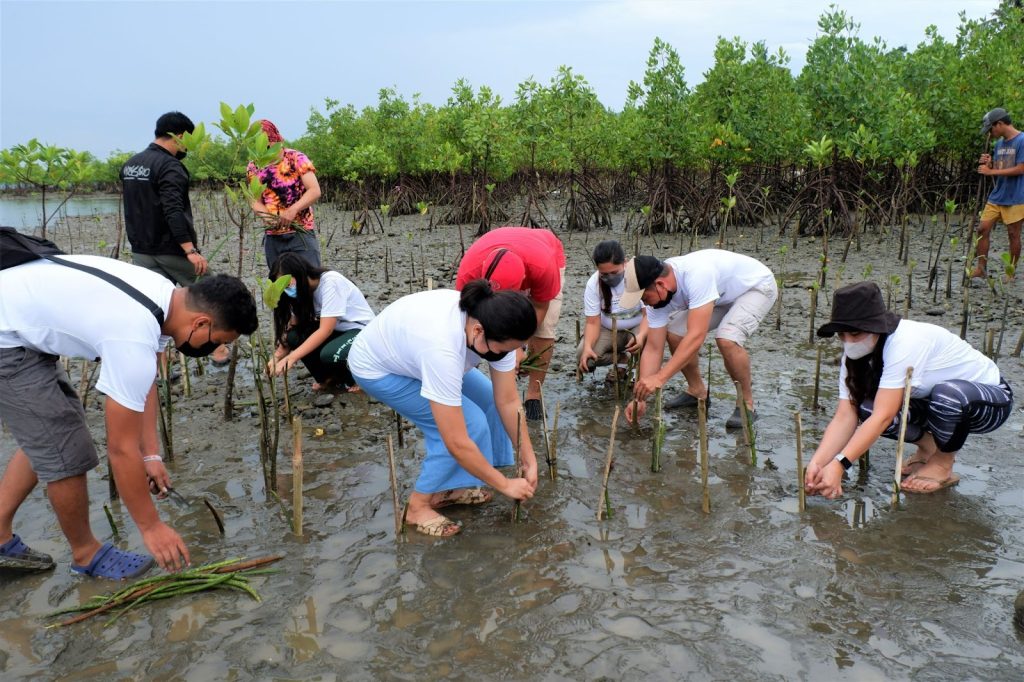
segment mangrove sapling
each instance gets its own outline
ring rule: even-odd
[[[655,473],[661,471],[661,454],[665,436],[666,428],[663,415],[662,394],[662,388],[658,388],[655,395],[655,402],[654,431],[652,437],[652,450],[651,471]],[[634,410],[637,408],[634,404]]]
[[[805,511],[806,504],[805,499],[803,456],[801,412],[797,411],[793,412],[794,417],[796,437],[796,466],[798,497],[798,510],[801,512]]]
[[[1006,287],[1007,282],[1012,281],[1015,275],[1016,265],[1012,260],[1012,256],[1007,252],[1002,252],[1000,258],[1004,267],[1004,278],[997,279],[999,289],[1003,302],[1003,308],[1000,323],[998,342],[995,349],[993,359],[998,359],[1001,351],[1006,324],[1010,297]]]
[[[893,488],[892,505],[894,509],[898,504],[902,478],[903,453],[912,386],[913,367],[907,367],[904,389],[903,404],[900,416],[900,424],[897,443]]]
[[[621,409],[619,405],[616,405],[611,427],[610,439],[603,472],[601,494],[597,506],[597,520],[601,521],[603,517],[612,518],[612,513],[608,485],[612,463],[616,433],[616,430]]]
[[[293,531],[296,536],[301,538],[303,534],[303,466],[302,443],[302,423],[301,416],[295,415],[292,420],[293,451],[292,458],[293,488]]]
[[[104,503],[103,507],[107,520],[112,532],[114,538],[119,538],[119,533],[118,528],[115,522],[108,504]]]
[[[912,307],[912,299],[913,293],[912,288],[913,276],[913,272],[917,264],[916,260],[910,260],[907,264],[907,292],[904,306],[903,317],[906,318],[909,316],[909,311]]]
[[[389,478],[392,496],[393,508],[395,525],[396,539],[400,538],[404,531],[403,517],[400,509],[399,494],[397,480],[396,462],[393,444],[393,439],[389,433],[386,437],[389,472]]]
[[[402,417],[397,411],[393,410],[393,412],[395,419],[395,426],[397,437],[398,446],[400,449],[404,448],[404,439]]]
[[[702,511],[706,514],[710,513],[709,468],[709,461],[707,427],[707,400],[702,397],[698,399],[698,419],[700,459],[702,494]]]
[[[966,339],[968,329],[970,313],[970,303],[971,275],[974,265],[977,244],[980,239],[980,235],[971,240],[971,246],[965,264],[961,286],[962,300],[962,314],[960,334],[961,339]]]
[[[79,612],[77,616],[46,626],[47,629],[68,626],[118,608],[119,614],[105,624],[110,625],[126,612],[141,604],[191,593],[219,588],[229,588],[244,592],[257,601],[262,601],[249,582],[247,577],[274,573],[261,567],[279,560],[283,556],[271,556],[254,560],[232,559],[188,569],[178,572],[140,580],[109,595],[95,595],[83,604],[49,613],[47,618]]]

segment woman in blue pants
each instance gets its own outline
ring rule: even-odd
[[[535,333],[537,321],[533,306],[524,294],[511,291],[494,291],[486,280],[475,280],[459,291],[437,290],[408,295],[387,306],[356,338],[348,357],[349,369],[361,389],[414,423],[424,435],[426,457],[407,506],[405,521],[419,532],[444,538],[460,531],[462,527],[435,510],[454,504],[483,504],[494,496],[480,486],[486,485],[517,501],[531,498],[537,483],[537,463],[525,423],[518,425],[521,404],[515,382],[515,351]],[[519,437],[523,470],[520,478],[508,479],[494,467],[513,465],[512,438]],[[475,367],[483,359],[490,364],[490,379]]]

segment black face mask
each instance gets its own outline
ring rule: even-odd
[[[187,151],[177,151],[179,152],[175,153],[175,158],[179,160],[180,161],[185,159],[187,155]]]
[[[467,349],[473,352],[483,359],[489,362],[496,362],[501,360],[507,356],[510,351],[500,352],[489,351],[482,353],[475,349],[472,344],[467,344]],[[485,335],[485,345],[487,343]]]
[[[667,306],[676,292],[668,290],[668,294],[665,299],[651,306],[651,308],[656,309],[661,309]]]
[[[209,328],[208,341],[197,348],[190,345],[190,341],[195,330],[191,330],[189,336],[183,344],[176,346],[176,350],[186,356],[196,358],[208,356],[213,353],[220,344],[212,341],[212,324]]]
[[[617,286],[623,281],[625,272],[620,273],[604,274],[599,274],[599,279],[610,288],[613,288]]]

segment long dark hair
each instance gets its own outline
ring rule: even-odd
[[[318,280],[328,269],[314,266],[298,253],[287,252],[280,255],[271,270],[271,279],[275,280],[284,275],[289,275],[296,280],[297,298],[282,295],[277,306],[274,310],[274,319],[275,337],[281,344],[286,341],[289,323],[293,314],[296,321],[296,330],[303,335],[311,333],[320,325],[314,309],[313,291],[309,283],[310,279]]]
[[[617,240],[606,240],[598,243],[595,247],[592,256],[595,266],[607,263],[618,265],[625,262],[625,256],[624,251],[620,244]],[[602,309],[604,313],[610,315],[612,311],[611,309],[612,295],[611,288],[598,276],[598,284],[603,303]]]
[[[845,361],[847,370],[846,385],[850,395],[850,399],[856,408],[869,398],[873,398],[878,388],[884,365],[883,358],[884,346],[889,334],[879,334],[877,342],[872,352],[866,356],[855,360],[847,357]]]
[[[537,327],[537,319],[535,309],[527,296],[521,292],[508,290],[495,291],[486,279],[477,279],[467,283],[462,289],[459,304],[460,309],[482,324],[486,338],[496,342],[511,340],[524,341],[533,336]]]

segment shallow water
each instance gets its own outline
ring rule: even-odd
[[[225,424],[219,414],[223,369],[193,380],[194,398],[178,402],[175,428],[178,458],[171,466],[177,488],[190,497],[208,496],[223,511],[227,528],[222,539],[204,506],[159,502],[162,513],[185,538],[196,562],[284,553],[279,574],[255,579],[262,604],[232,593],[185,597],[142,608],[104,629],[101,618],[66,629],[43,630],[45,613],[113,587],[68,575],[69,553],[41,492],[36,491],[16,518],[16,532],[59,563],[55,571],[35,576],[0,575],[0,672],[5,679],[410,679],[704,679],[767,680],[1018,679],[1024,666],[1024,647],[1011,622],[1014,597],[1024,586],[1023,414],[1019,407],[995,434],[971,437],[957,464],[961,485],[934,495],[905,495],[896,509],[890,507],[894,444],[882,441],[872,450],[870,470],[854,474],[841,501],[809,499],[806,512],[797,512],[793,411],[802,408],[808,459],[829,415],[811,410],[815,350],[806,344],[808,299],[804,288],[786,288],[783,332],[775,332],[773,313],[751,343],[758,412],[757,463],[752,466],[742,435],[723,430],[735,398],[715,351],[709,424],[711,514],[702,514],[695,415],[670,412],[661,473],[650,472],[650,425],[618,428],[610,490],[614,516],[600,523],[594,519],[614,403],[600,370],[577,385],[572,374],[573,322],[587,269],[583,234],[569,240],[570,276],[556,361],[562,365],[545,386],[549,415],[559,402],[557,479],[544,479],[521,524],[509,523],[511,503],[501,497],[481,509],[455,510],[465,530],[447,541],[415,536],[395,539],[383,435],[395,428],[391,413],[359,396],[338,396],[328,408],[311,407],[307,383],[292,382],[304,424],[306,537],[295,539],[278,504],[266,496],[259,471],[255,421],[247,415]],[[362,237],[360,282],[373,304],[399,296],[408,285],[394,276],[388,286],[366,270],[383,238]],[[786,282],[798,287],[812,281],[816,246],[804,244],[787,258]],[[106,469],[90,477],[92,526],[101,540],[111,539],[100,501],[106,500]],[[440,249],[457,250],[457,233],[427,235],[428,274],[446,283]],[[416,476],[422,446],[413,431],[398,454],[400,479],[407,487]],[[881,282],[891,246],[884,240],[851,257],[850,273],[871,261]],[[837,370],[827,345],[820,388],[822,405],[834,404]],[[355,238],[336,235],[334,260],[350,274]],[[142,546],[122,506],[112,506],[127,548]],[[1013,293],[1007,344],[1012,346],[1021,325],[1019,281]],[[1021,359],[1005,358],[999,364],[1012,385],[1024,386]],[[281,455],[280,496],[290,506],[292,484],[288,454]],[[971,334],[975,344],[998,317],[981,307]],[[959,329],[955,311],[928,317],[911,315]],[[90,400],[90,423],[101,437],[102,415]],[[6,433],[0,439],[4,460],[13,447]],[[779,268],[774,246],[760,257]],[[979,288],[972,294],[983,306],[990,295]],[[244,379],[239,400],[253,399]],[[315,438],[314,428],[341,429]],[[539,430],[532,436],[543,461]],[[653,252],[671,254],[668,243]]]

